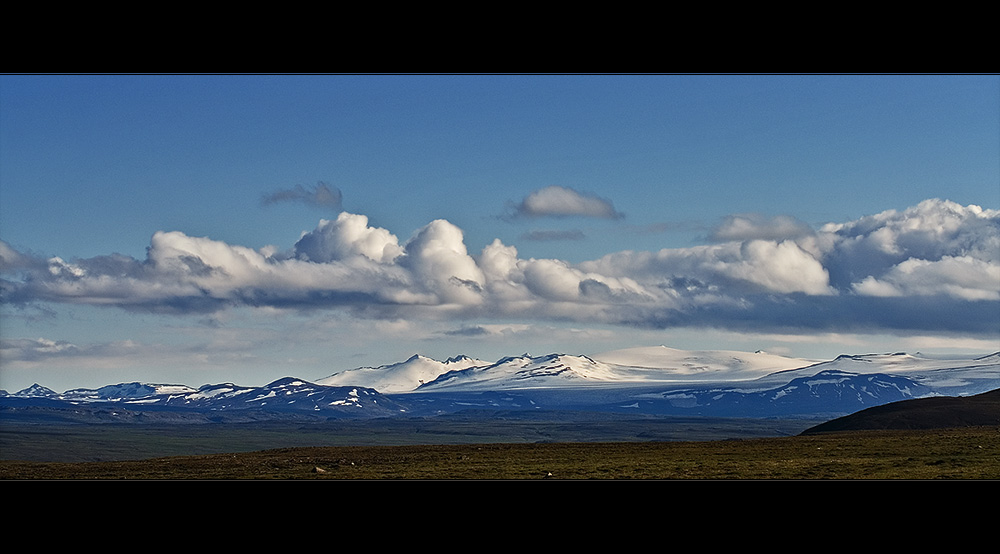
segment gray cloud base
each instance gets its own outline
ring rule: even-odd
[[[610,219],[623,219],[624,215],[616,210],[610,200],[587,193],[581,192],[569,187],[554,185],[534,191],[513,207],[513,217],[520,218],[559,217],[580,217]]]
[[[342,205],[342,195],[341,190],[321,182],[309,190],[301,185],[297,185],[289,189],[278,190],[265,195],[261,198],[261,204],[265,206],[285,202],[296,202],[339,211]]]

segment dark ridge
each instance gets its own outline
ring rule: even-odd
[[[865,409],[855,413],[826,422],[803,431],[801,435],[843,431],[898,429],[933,429],[1000,425],[1000,388],[976,395],[965,397],[934,397],[904,400]]]

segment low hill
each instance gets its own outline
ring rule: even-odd
[[[826,422],[803,431],[802,435],[842,431],[898,429],[933,429],[1000,425],[1000,388],[988,392],[966,397],[934,397],[904,400],[865,409],[855,413]]]

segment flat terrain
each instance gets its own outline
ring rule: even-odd
[[[69,463],[13,461],[0,462],[0,478],[25,480],[48,479],[104,480],[141,479],[215,480],[260,479],[387,479],[496,480],[567,479],[755,480],[774,479],[805,480],[844,479],[1000,479],[1000,426],[928,430],[858,431],[802,436],[705,441],[494,443],[436,445],[292,447],[249,452],[167,457],[138,460]]]
[[[500,443],[689,441],[792,436],[823,420],[790,420],[676,417],[623,417],[615,415],[564,412],[540,413],[472,414],[423,418],[395,418],[296,423],[292,422],[271,422],[204,424],[69,424],[0,422],[0,460],[58,462],[117,461],[171,456],[245,452],[291,447],[322,446],[390,446]]]

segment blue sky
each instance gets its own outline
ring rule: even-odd
[[[0,79],[0,252],[2,277],[0,387],[13,392],[36,382],[57,390],[135,380],[199,385],[220,380],[259,385],[286,375],[317,379],[343,369],[397,362],[417,352],[441,359],[462,353],[489,360],[514,353],[592,353],[628,346],[759,349],[815,359],[868,351],[989,352],[1000,348],[1000,77],[993,75],[404,75],[138,76],[2,75]]]

